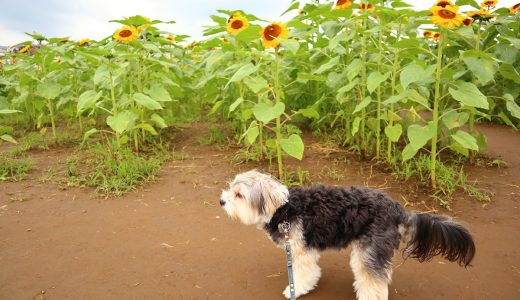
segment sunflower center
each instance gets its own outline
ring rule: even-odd
[[[449,5],[453,5],[448,1],[439,1],[437,4],[437,6],[443,7],[444,8]]]
[[[129,37],[132,35],[132,31],[127,29],[123,30],[119,33],[119,36],[124,38]]]
[[[455,13],[451,11],[446,9],[442,9],[441,11],[440,9],[438,13],[441,18],[446,19],[454,19],[456,17],[456,13]]]
[[[345,4],[347,1],[348,0],[338,0],[336,4],[338,6]]]
[[[484,6],[494,6],[495,5],[494,1],[486,1],[482,4],[484,4]]]
[[[520,8],[520,3],[516,3],[518,4],[513,5],[513,7],[511,8],[516,9]]]
[[[264,38],[269,41],[271,41],[278,37],[281,34],[282,30],[282,29],[279,25],[275,24],[271,24],[266,27],[264,31]]]
[[[243,27],[243,21],[239,20],[235,20],[231,23],[231,27],[234,29],[239,29]]]

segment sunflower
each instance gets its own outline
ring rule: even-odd
[[[435,32],[433,35],[433,40],[438,41],[440,40],[440,36],[441,36],[439,32]]]
[[[369,3],[366,4],[362,2],[360,2],[359,7],[360,12],[367,10],[365,11],[370,11],[374,10],[374,8],[373,4]]]
[[[85,38],[85,39],[80,40],[78,43],[79,46],[83,46],[87,44],[91,41],[89,38]]]
[[[493,17],[490,12],[490,11],[483,9],[482,9],[475,11],[467,12],[466,15],[474,20],[478,20],[487,21]]]
[[[246,29],[249,25],[247,18],[246,18],[239,13],[235,13],[228,19],[227,28],[228,33],[235,35]]]
[[[28,45],[24,46],[21,50],[20,48],[19,53],[26,53],[31,47],[31,45]]]
[[[337,0],[336,4],[335,9],[342,10],[347,9],[351,7],[352,3],[350,0]]]
[[[124,26],[116,31],[113,36],[113,38],[119,42],[127,44],[137,39],[138,37],[138,31],[136,27],[132,26]]]
[[[443,7],[450,6],[454,6],[454,5],[451,1],[445,0],[440,0],[442,1],[438,1],[434,6],[439,6],[445,8]]]
[[[175,36],[171,35],[169,35],[165,37],[165,39],[171,41],[171,42],[175,42],[176,41]]]
[[[520,3],[518,3],[509,8],[509,13],[512,14],[516,14],[519,10],[520,12]]]
[[[265,48],[277,48],[280,44],[279,39],[287,39],[289,32],[287,28],[284,24],[277,22],[272,22],[272,23],[263,28],[260,32],[261,38],[262,38],[262,42]]]
[[[433,36],[433,32],[432,31],[428,31],[426,29],[423,33],[423,37],[426,38],[431,38]]]
[[[464,19],[463,15],[457,13],[459,8],[456,6],[451,6],[447,5],[446,7],[435,6],[430,9],[432,11],[432,15],[430,18],[432,22],[438,26],[449,27],[457,27],[461,25]]]
[[[469,26],[473,23],[473,19],[469,17],[466,17],[462,22],[465,26]]]
[[[497,0],[486,0],[482,1],[480,5],[482,6],[480,7],[496,7],[498,2]]]

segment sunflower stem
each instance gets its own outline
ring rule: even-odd
[[[280,142],[282,138],[281,131],[281,124],[280,117],[276,117],[276,126],[275,130],[276,136],[276,145],[277,159],[278,167],[279,179],[283,181],[284,180],[283,163],[282,151]],[[277,47],[275,50],[275,80],[274,84],[275,96],[275,103],[278,103],[280,101],[279,96],[280,87],[279,78],[280,61],[279,50]]]
[[[432,188],[435,189],[437,188],[436,174],[437,150],[438,132],[439,110],[440,88],[442,68],[443,49],[446,38],[446,32],[443,27],[440,27],[441,31],[439,44],[438,45],[437,58],[436,65],[437,63],[436,73],[435,92],[434,96],[433,115],[433,128],[434,134],[432,138],[430,156],[431,154],[430,169],[430,176]]]

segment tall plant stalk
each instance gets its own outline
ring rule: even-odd
[[[443,61],[443,50],[445,39],[446,31],[440,26],[440,40],[438,44],[436,63],[436,76],[435,89],[433,111],[433,128],[434,134],[432,138],[431,145],[431,151],[430,174],[431,184],[434,189],[437,189],[436,172],[437,150],[438,133],[439,111],[439,101],[441,96],[440,89],[441,77]]]
[[[282,139],[281,130],[281,122],[280,117],[276,117],[276,125],[275,129],[276,137],[276,149],[278,169],[279,179],[284,181],[283,163],[283,159],[281,145],[280,143]],[[280,85],[279,79],[280,63],[280,58],[278,48],[275,51],[275,80],[274,84],[275,98],[275,104],[280,101],[279,97]]]

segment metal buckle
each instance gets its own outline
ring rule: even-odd
[[[289,231],[291,226],[289,222],[285,221],[279,224],[278,225],[278,229],[280,233],[282,233],[287,234]]]

